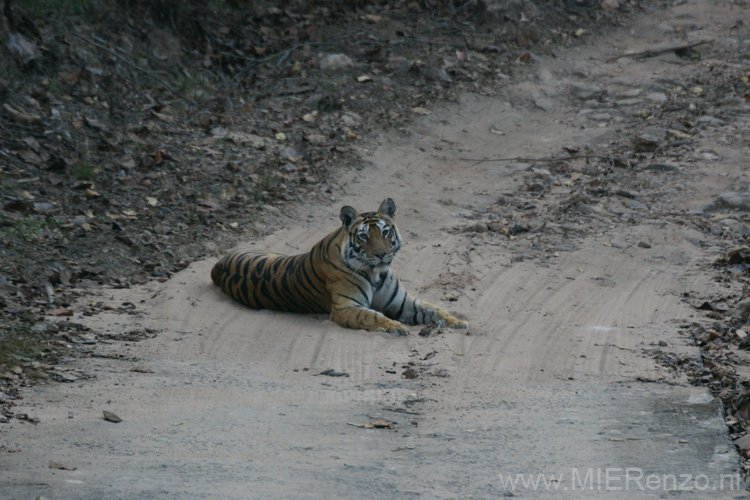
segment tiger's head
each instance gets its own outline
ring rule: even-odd
[[[352,206],[345,206],[341,209],[340,218],[348,234],[348,243],[344,251],[345,262],[360,267],[376,268],[390,265],[396,254],[400,250],[402,242],[401,237],[394,222],[396,206],[392,199],[386,198],[381,204],[377,212],[358,213]]]

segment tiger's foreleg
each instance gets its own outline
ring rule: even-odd
[[[386,316],[406,324],[421,324],[434,323],[437,327],[468,328],[468,323],[453,316],[445,310],[433,304],[421,300],[408,293],[400,282],[394,277],[389,277],[383,295],[389,297],[386,304],[382,304],[382,309]]]
[[[412,308],[414,312],[410,314],[405,312],[398,320],[411,325],[410,320],[416,317],[423,316],[416,323],[433,323],[439,328],[445,327],[461,329],[468,328],[468,322],[455,317],[445,310],[436,305],[426,302],[414,297],[407,295],[407,301],[412,298]]]
[[[371,331],[382,331],[390,333],[393,335],[409,335],[409,329],[401,323],[388,318],[384,315],[374,310],[362,306],[348,299],[339,297],[334,297],[333,303],[331,308],[330,319],[342,326],[357,329],[363,329]]]

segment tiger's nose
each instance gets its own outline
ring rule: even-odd
[[[387,254],[387,252],[383,251],[377,251],[373,253],[375,257],[380,258],[378,259],[383,260]]]

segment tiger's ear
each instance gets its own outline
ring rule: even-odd
[[[378,210],[378,212],[390,218],[394,218],[395,214],[396,208],[395,202],[390,198],[386,198],[381,204]]]
[[[349,227],[352,223],[358,216],[358,214],[356,210],[349,205],[342,207],[340,214],[340,218],[344,226]]]

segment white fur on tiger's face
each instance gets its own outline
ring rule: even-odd
[[[359,268],[363,265],[373,269],[378,267],[389,266],[393,261],[402,244],[401,237],[393,220],[379,212],[366,212],[358,215],[347,228],[349,234],[348,243],[342,257],[348,265]]]

